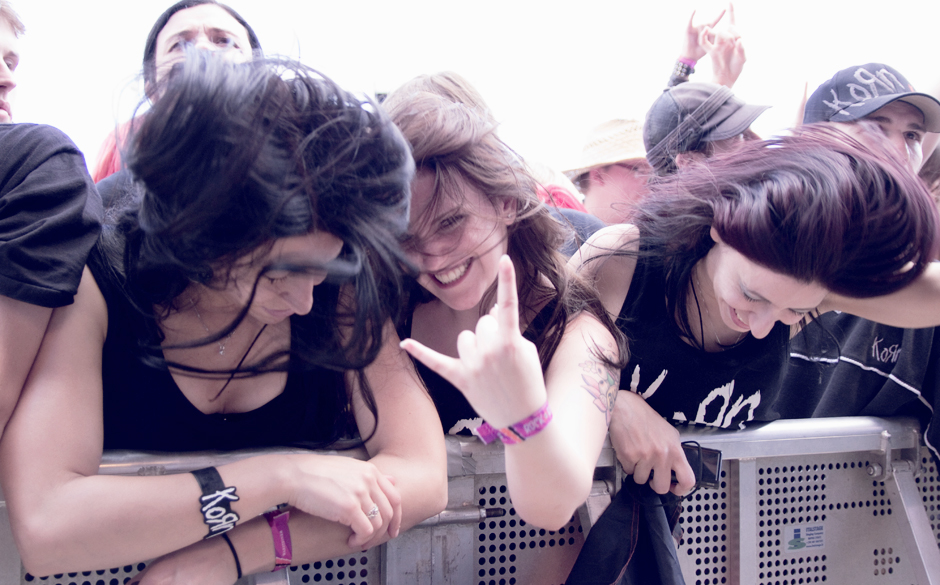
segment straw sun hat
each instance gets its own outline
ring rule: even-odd
[[[643,142],[642,124],[635,120],[628,120],[616,119],[604,123],[594,128],[589,134],[583,150],[578,167],[563,171],[568,176],[574,178],[595,168],[627,160],[645,158],[646,154]]]

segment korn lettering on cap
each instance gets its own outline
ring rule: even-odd
[[[863,118],[894,101],[903,101],[916,107],[924,114],[926,130],[930,132],[940,132],[940,101],[928,94],[915,92],[913,87],[903,75],[895,69],[887,65],[879,63],[870,63],[863,65],[850,67],[840,71],[817,88],[807,101],[804,114],[804,123],[825,122],[847,122]]]

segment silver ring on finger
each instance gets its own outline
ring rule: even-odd
[[[379,509],[377,505],[373,505],[366,515],[368,519],[372,519],[378,516],[379,514]]]

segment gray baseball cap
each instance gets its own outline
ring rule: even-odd
[[[687,82],[669,89],[656,100],[647,114],[644,129],[644,142],[647,152],[647,161],[658,171],[666,171],[674,164],[676,154],[697,150],[702,143],[732,138],[746,131],[757,117],[771,106],[748,105],[736,96],[727,87],[703,82]]]

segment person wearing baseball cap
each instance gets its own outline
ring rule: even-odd
[[[729,88],[711,83],[689,82],[668,89],[655,102],[647,114],[643,134],[647,160],[657,175],[664,176],[675,172],[690,161],[705,158],[717,153],[733,149],[739,142],[757,137],[749,127],[769,106],[750,105],[735,96]]]
[[[940,101],[928,94],[916,92],[906,78],[894,68],[878,62],[845,68],[817,88],[806,102],[803,123],[821,122],[852,123],[861,120],[870,120],[879,126],[889,140],[910,163],[915,172],[920,168],[924,158],[923,145],[926,132],[940,132]]]
[[[566,170],[565,174],[573,180],[584,195],[584,205],[588,212],[609,224],[625,221],[630,215],[632,207],[642,200],[647,191],[646,184],[651,170],[646,160],[642,137],[642,125],[636,120],[615,119],[607,121],[591,130],[586,140],[577,168]]]

